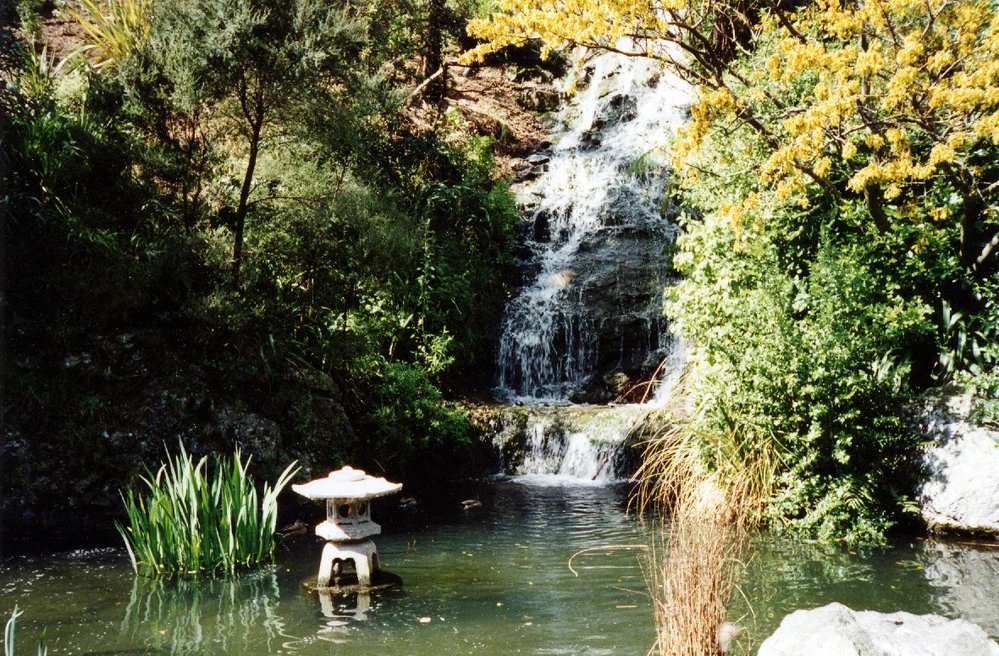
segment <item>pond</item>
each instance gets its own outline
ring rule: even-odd
[[[383,567],[403,578],[404,586],[365,598],[324,599],[301,591],[300,582],[316,573],[321,546],[310,536],[280,543],[275,565],[231,580],[162,582],[134,576],[123,551],[112,549],[16,559],[0,568],[0,612],[6,618],[16,603],[24,612],[18,623],[19,653],[31,653],[44,629],[50,654],[240,654],[402,654],[443,656],[449,654],[646,654],[656,636],[641,563],[644,551],[630,546],[648,543],[647,528],[626,512],[628,488],[618,485],[551,485],[551,478],[487,482],[463,491],[480,499],[482,508],[464,511],[457,496],[435,507],[433,512],[402,513],[390,508],[375,509],[375,519],[383,523],[386,533],[376,538]],[[842,547],[824,547],[771,537],[758,540],[732,614],[751,629],[742,646],[753,651],[790,610],[838,601],[857,608],[937,613],[977,620],[992,636],[999,635],[999,607],[991,594],[999,580],[999,551],[969,546],[914,542],[868,553],[852,553]]]

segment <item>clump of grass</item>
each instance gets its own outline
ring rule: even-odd
[[[641,510],[656,509],[662,518],[662,530],[656,531],[646,564],[646,579],[652,596],[658,638],[652,653],[674,656],[715,656],[728,650],[737,628],[727,623],[728,605],[745,570],[744,558],[748,541],[748,528],[771,492],[775,466],[769,452],[739,448],[735,435],[712,439],[693,433],[692,424],[669,409],[664,411],[657,423],[668,427],[646,445],[639,476],[646,484],[637,500]],[[705,448],[712,451],[706,459]]]
[[[119,63],[141,48],[147,39],[150,29],[153,0],[106,0],[102,2],[95,0],[81,0],[82,11],[70,10],[70,13],[84,29],[89,43],[82,49],[91,56],[94,68],[98,68]]]
[[[129,521],[127,527],[117,523],[136,571],[152,575],[195,575],[201,573],[228,573],[269,560],[273,555],[277,510],[277,497],[297,470],[296,462],[288,465],[273,487],[265,483],[261,497],[247,471],[249,459],[244,463],[237,448],[233,458],[219,457],[209,471],[207,456],[195,463],[181,444],[179,455],[169,456],[154,477],[151,473],[142,479],[148,489],[145,497],[130,489],[123,497]]]
[[[698,469],[698,461],[687,451],[677,448],[671,454],[674,459],[670,464],[669,496],[659,500],[665,510],[661,529],[655,533],[645,568],[646,578],[652,596],[657,635],[654,653],[672,656],[714,656],[728,649],[728,639],[722,636],[725,630],[729,602],[744,571],[742,557],[745,546],[746,524],[732,513],[737,511],[730,493],[721,489]]]

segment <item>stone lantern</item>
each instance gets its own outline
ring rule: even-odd
[[[362,471],[345,466],[325,477],[304,484],[292,486],[293,490],[309,499],[326,501],[327,519],[316,526],[315,533],[327,541],[322,554],[317,583],[319,589],[329,588],[335,568],[337,576],[348,562],[353,564],[359,586],[366,587],[371,586],[373,573],[379,571],[377,549],[370,537],[381,533],[381,527],[370,519],[370,500],[398,492],[402,487],[402,483],[391,483],[384,478],[371,476]]]

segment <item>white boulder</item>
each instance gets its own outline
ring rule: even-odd
[[[999,536],[999,433],[970,423],[966,420],[970,405],[970,397],[965,396],[932,401],[924,417],[927,436],[932,440],[925,451],[924,464],[927,475],[918,495],[921,514],[930,530],[936,532],[955,532]]]
[[[796,611],[785,617],[778,629],[760,647],[758,656],[999,656],[999,647],[980,627],[965,620],[951,620],[935,615],[918,615],[902,612],[887,614],[870,611],[854,611],[837,602],[817,609]]]

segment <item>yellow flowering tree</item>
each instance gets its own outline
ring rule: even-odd
[[[960,264],[979,274],[991,272],[999,242],[994,187],[998,181],[990,161],[983,161],[983,147],[999,146],[999,20],[988,1],[976,0],[868,0],[860,3],[819,0],[789,14],[779,1],[764,9],[750,9],[747,3],[686,0],[647,2],[624,0],[500,0],[501,12],[469,25],[469,32],[486,41],[468,56],[473,57],[539,37],[550,47],[580,45],[657,58],[699,88],[691,119],[674,149],[675,163],[694,181],[698,177],[697,153],[710,131],[744,125],[755,131],[770,152],[759,172],[759,186],[782,200],[804,198],[807,187],[818,187],[837,201],[863,197],[875,234],[890,232],[899,221],[954,221]],[[737,230],[747,216],[753,216],[758,199],[754,196],[726,207]],[[946,182],[951,193],[938,195],[930,207],[922,195],[928,185]],[[764,62],[750,55],[763,44],[770,54]]]

